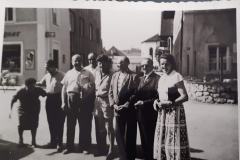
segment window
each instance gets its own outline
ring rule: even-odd
[[[173,19],[175,14],[175,11],[163,11],[162,14],[163,19]]]
[[[79,21],[80,37],[84,37],[84,30],[85,22],[83,18],[80,18]]]
[[[89,29],[89,39],[92,40],[93,40],[93,28],[92,24],[90,24]]]
[[[168,41],[162,40],[160,40],[160,47],[168,47]]]
[[[149,55],[152,56],[153,56],[153,48],[151,48],[153,47],[149,48]]]
[[[209,71],[218,71],[222,70],[223,71],[227,71],[228,69],[227,64],[228,66],[227,57],[227,47],[225,46],[210,46],[208,47],[209,59]]]
[[[14,21],[14,9],[12,8],[6,8],[5,11],[5,20],[6,22],[10,22]]]
[[[8,70],[10,72],[21,73],[21,54],[22,56],[21,49],[21,44],[5,44],[3,45],[2,62],[2,71],[4,70]]]
[[[100,33],[99,29],[96,29],[96,39],[97,43],[100,43],[101,42]]]
[[[53,61],[55,62],[57,69],[59,66],[59,50],[55,49],[53,49]]]
[[[52,23],[57,26],[58,24],[59,26],[58,21],[57,10],[58,9],[54,8],[52,10]]]
[[[71,32],[74,32],[75,30],[75,26],[76,18],[74,13],[70,11],[70,18],[71,28]]]

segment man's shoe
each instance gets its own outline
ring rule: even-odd
[[[55,149],[57,146],[58,145],[51,143],[49,143],[45,145],[44,144],[44,148],[51,149]]]
[[[37,144],[34,142],[33,141],[31,147],[36,148],[37,148]]]
[[[73,150],[71,149],[67,149],[67,150],[62,153],[64,154],[68,154],[73,152]]]
[[[19,143],[18,146],[20,148],[25,147],[25,144],[23,143]]]
[[[83,150],[82,153],[86,155],[90,153],[88,150]]]
[[[104,156],[108,153],[108,150],[104,148],[106,147],[101,147],[103,148],[98,148],[97,153],[94,154],[95,157]]]
[[[106,156],[106,160],[110,160],[114,159],[114,155],[113,152],[112,152],[108,153],[108,155]]]
[[[62,152],[63,150],[63,145],[58,145],[57,148],[57,152]]]

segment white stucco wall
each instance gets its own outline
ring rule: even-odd
[[[144,42],[146,43],[142,43],[141,48],[141,57],[147,57],[152,58],[149,53],[150,48],[154,49],[153,50],[153,62],[155,67],[156,65],[157,67],[158,63],[155,58],[155,49],[156,51],[157,43],[155,42]]]

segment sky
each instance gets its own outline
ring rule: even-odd
[[[102,9],[101,12],[102,35],[103,47],[108,50],[109,49],[113,46],[121,50],[129,49],[134,48],[141,48],[141,42],[155,35],[155,34],[159,34],[160,30],[160,15],[161,11],[143,10],[107,10]]]

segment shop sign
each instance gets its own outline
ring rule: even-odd
[[[19,36],[21,32],[17,31],[15,32],[4,32],[4,38],[11,37],[19,37]]]
[[[46,32],[45,35],[46,38],[52,38],[50,37],[54,38],[56,36],[55,33],[56,32]]]

